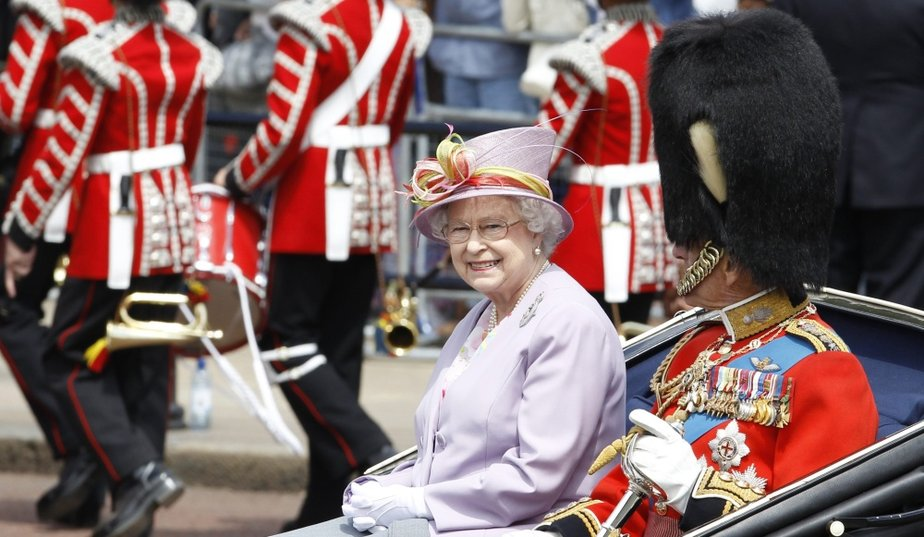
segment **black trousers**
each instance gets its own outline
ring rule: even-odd
[[[66,458],[80,449],[83,444],[77,432],[66,419],[49,385],[43,361],[43,357],[50,343],[48,328],[39,324],[43,317],[42,304],[53,284],[54,269],[59,258],[67,249],[67,244],[49,243],[40,240],[36,245],[36,257],[31,274],[16,283],[17,296],[13,300],[6,295],[5,287],[0,284],[0,350],[38,423],[55,459]],[[0,266],[0,282],[3,278],[4,269]]]
[[[832,233],[827,285],[844,291],[857,292],[924,310],[924,208],[913,208],[868,210],[837,208]]]
[[[139,467],[151,461],[163,459],[168,411],[169,350],[165,345],[132,347],[110,352],[108,362],[101,372],[95,373],[86,367],[84,352],[101,338],[106,338],[106,324],[113,318],[125,294],[137,291],[175,293],[181,290],[182,278],[178,275],[133,278],[129,291],[108,289],[106,281],[67,278],[62,287],[51,331],[53,344],[45,356],[46,369],[53,390],[72,421],[77,424],[87,447],[96,455],[113,484],[117,484]],[[176,315],[175,308],[150,305],[136,305],[129,310],[132,317],[139,320],[173,321]]]
[[[271,260],[268,319],[260,347],[267,349],[315,342],[328,363],[294,381],[282,383],[281,388],[309,439],[309,477],[305,501],[299,520],[307,524],[340,516],[342,493],[352,473],[361,467],[365,460],[382,449],[389,441],[382,429],[359,405],[358,396],[363,356],[363,330],[368,318],[377,278],[375,259],[372,255],[352,256],[345,262],[330,262],[322,255],[274,254]],[[300,357],[273,364],[280,371],[303,364],[309,357]]]

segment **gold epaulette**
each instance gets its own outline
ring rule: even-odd
[[[849,352],[849,348],[843,340],[831,329],[815,320],[809,319],[795,319],[786,328],[787,333],[800,337],[808,341],[816,350],[816,352],[837,351]]]
[[[692,494],[692,498],[717,498],[727,501],[722,514],[726,514],[765,496],[765,491],[754,487],[742,480],[738,480],[730,473],[717,471],[710,467],[706,467],[701,474],[695,486]]]
[[[583,523],[587,529],[590,535],[595,535],[599,532],[601,525],[595,514],[587,509],[588,506],[604,503],[600,501],[585,497],[562,508],[552,512],[544,517],[543,524],[549,524],[572,515],[578,517]]]

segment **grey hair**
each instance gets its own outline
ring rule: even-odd
[[[540,248],[545,257],[550,257],[554,250],[564,237],[564,226],[561,215],[549,203],[533,198],[517,196],[516,201],[518,211],[530,232],[542,234]],[[442,231],[448,222],[448,203],[434,209],[429,221],[433,236],[442,237]]]

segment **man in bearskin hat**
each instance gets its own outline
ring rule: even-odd
[[[839,147],[839,108],[835,84],[821,53],[807,29],[791,17],[774,10],[759,10],[686,21],[668,29],[652,56],[649,94],[664,195],[667,233],[686,269],[677,290],[691,305],[719,311],[720,321],[706,322],[684,334],[653,375],[650,384],[656,400],[650,412],[637,408],[628,417],[636,426],[599,458],[593,469],[600,468],[631,444],[621,463],[602,480],[588,500],[548,516],[540,529],[568,536],[595,536],[628,489],[628,476],[637,470],[653,483],[649,496],[625,521],[614,522],[620,535],[672,535],[734,510],[874,442],[878,414],[862,365],[810,304],[805,287],[823,284],[833,203],[834,169]]]

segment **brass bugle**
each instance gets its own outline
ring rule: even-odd
[[[126,296],[121,302],[114,321],[107,322],[107,346],[110,352],[132,347],[182,344],[197,341],[201,338],[217,339],[222,337],[222,330],[208,330],[206,305],[200,302],[193,307],[193,320],[186,324],[160,321],[144,321],[133,318],[128,311],[132,305],[140,303],[168,306],[174,305],[179,306],[189,304],[189,299],[185,294],[169,293],[135,292]]]
[[[392,356],[401,357],[411,350],[417,343],[419,336],[416,319],[417,299],[413,295],[410,288],[405,285],[403,281],[391,281],[383,298],[385,313],[380,321],[380,325],[383,331],[383,341],[386,349]]]

